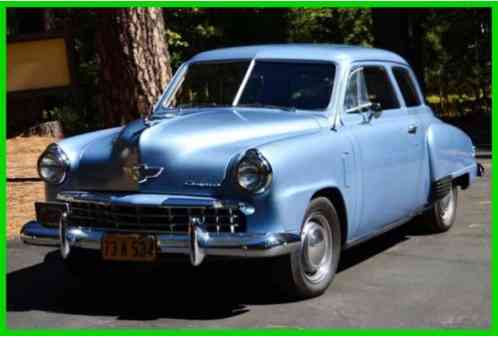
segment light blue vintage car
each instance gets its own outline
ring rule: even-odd
[[[333,280],[342,250],[403,224],[418,215],[425,215],[423,224],[438,232],[447,231],[455,221],[458,188],[465,189],[481,174],[482,168],[476,161],[472,141],[461,131],[437,119],[427,105],[410,67],[401,56],[383,50],[339,45],[289,44],[221,49],[200,53],[181,66],[148,118],[136,120],[126,126],[89,133],[66,139],[48,147],[38,161],[39,174],[46,183],[46,202],[36,203],[37,219],[26,224],[21,233],[23,241],[30,244],[57,244],[67,265],[77,270],[89,250],[99,251],[104,260],[154,261],[160,256],[183,256],[194,265],[199,265],[206,257],[265,258],[276,264],[275,273],[289,293],[300,298],[315,296],[324,292]]]

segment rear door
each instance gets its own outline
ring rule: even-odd
[[[360,226],[355,236],[360,237],[381,229],[385,226],[394,223],[407,217],[415,210],[418,204],[417,197],[420,163],[421,159],[416,149],[413,134],[418,132],[418,124],[414,116],[404,108],[400,94],[394,85],[394,79],[388,65],[381,63],[363,63],[354,65],[351,71],[347,86],[344,103],[342,120],[345,128],[353,140],[355,151],[355,157],[361,172],[360,192],[361,202]],[[380,116],[369,119],[371,112],[368,107],[372,103],[379,103],[382,109]]]
[[[418,206],[422,207],[427,203],[430,186],[430,179],[423,174],[429,170],[427,149],[424,147],[427,125],[421,115],[427,114],[427,108],[423,103],[423,99],[413,72],[408,67],[399,65],[392,65],[391,70],[397,87],[402,97],[404,109],[406,109],[407,113],[415,118],[417,129],[412,134],[411,140],[415,145],[417,150],[419,151],[418,156],[423,158],[420,164],[418,183],[417,200]]]

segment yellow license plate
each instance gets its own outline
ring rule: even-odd
[[[127,234],[106,234],[102,241],[102,256],[104,260],[125,261],[154,261],[156,258],[156,248],[157,248],[155,236],[151,235]]]

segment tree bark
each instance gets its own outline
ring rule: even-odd
[[[161,8],[120,8],[118,9],[96,9],[97,23],[96,46],[100,71],[99,76],[100,102],[104,113],[106,126],[115,126],[149,114],[153,106],[171,77],[170,58],[165,37],[165,26]]]

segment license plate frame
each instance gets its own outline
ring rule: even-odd
[[[122,233],[107,233],[102,239],[101,243],[102,259],[109,261],[120,261],[143,262],[154,262],[157,258],[157,239],[155,235],[148,234]]]

